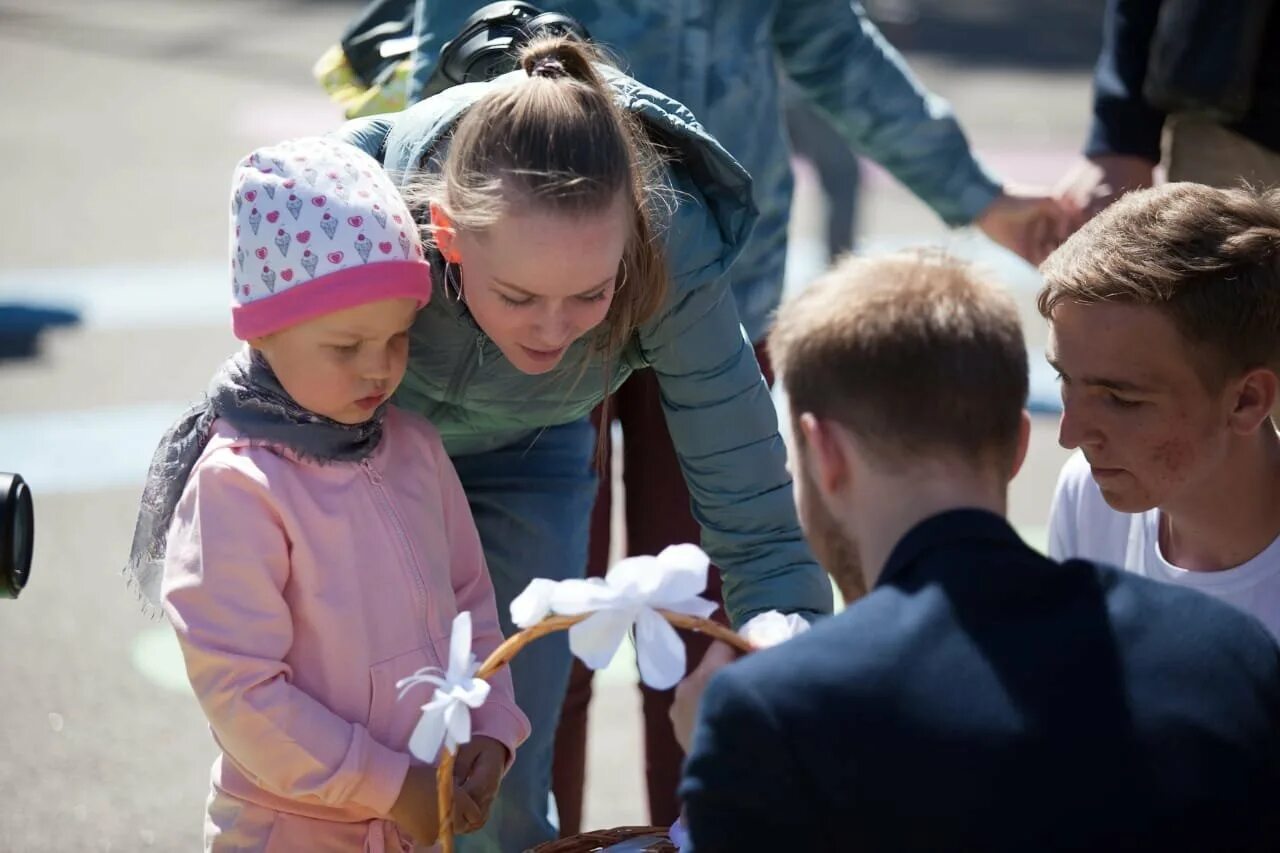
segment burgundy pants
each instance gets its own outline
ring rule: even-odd
[[[657,380],[651,370],[635,372],[610,400],[610,415],[621,423],[624,438],[623,475],[627,553],[631,555],[656,554],[670,544],[700,541],[701,530],[691,513],[690,500],[661,409]],[[580,834],[585,781],[587,718],[591,692],[591,671],[575,659],[556,737],[552,784],[558,807],[562,837]],[[667,718],[674,690],[656,691],[641,684],[645,733],[646,782],[652,824],[666,827],[675,821],[680,811],[676,790],[684,757]],[[612,508],[610,476],[602,476],[591,522],[588,576],[603,576],[608,568]],[[704,635],[680,630],[687,649],[689,669],[697,665],[710,642]],[[705,597],[721,602],[719,571],[712,568]],[[772,385],[772,372],[762,343],[755,348],[765,379]],[[601,430],[597,408],[594,419]]]

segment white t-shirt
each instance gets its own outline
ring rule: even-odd
[[[1234,568],[1218,571],[1190,571],[1170,564],[1159,550],[1159,509],[1136,514],[1118,512],[1107,505],[1083,455],[1078,451],[1067,462],[1060,475],[1051,510],[1049,538],[1049,555],[1056,560],[1078,557],[1119,567],[1148,578],[1199,590],[1251,614],[1259,620],[1280,640],[1280,535],[1255,557]]]

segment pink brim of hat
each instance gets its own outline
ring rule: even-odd
[[[232,305],[232,325],[234,336],[242,341],[262,337],[327,314],[386,299],[409,298],[416,300],[419,309],[428,304],[431,296],[431,277],[429,264],[423,261],[384,261],[335,271],[310,281],[297,284],[284,291],[248,303]]]

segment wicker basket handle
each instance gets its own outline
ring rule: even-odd
[[[569,616],[550,616],[506,639],[482,664],[474,677],[486,679],[510,662],[523,649],[535,640],[550,634],[566,630],[589,617],[591,613]],[[438,764],[437,775],[439,826],[438,843],[444,853],[454,853],[454,836],[452,820],[453,794],[452,773],[456,756],[446,748]],[[658,613],[674,626],[705,634],[717,640],[721,640],[743,652],[749,652],[754,649],[746,640],[726,626],[708,619],[657,609]]]

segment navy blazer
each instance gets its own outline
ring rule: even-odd
[[[1254,619],[1204,595],[1078,560],[1057,564],[1026,546],[1005,520],[988,512],[961,509],[927,519],[899,541],[873,591],[843,612],[779,647],[746,657],[718,673],[707,689],[680,793],[696,853],[760,851],[1010,850],[1255,850],[1280,849],[1280,650]]]

